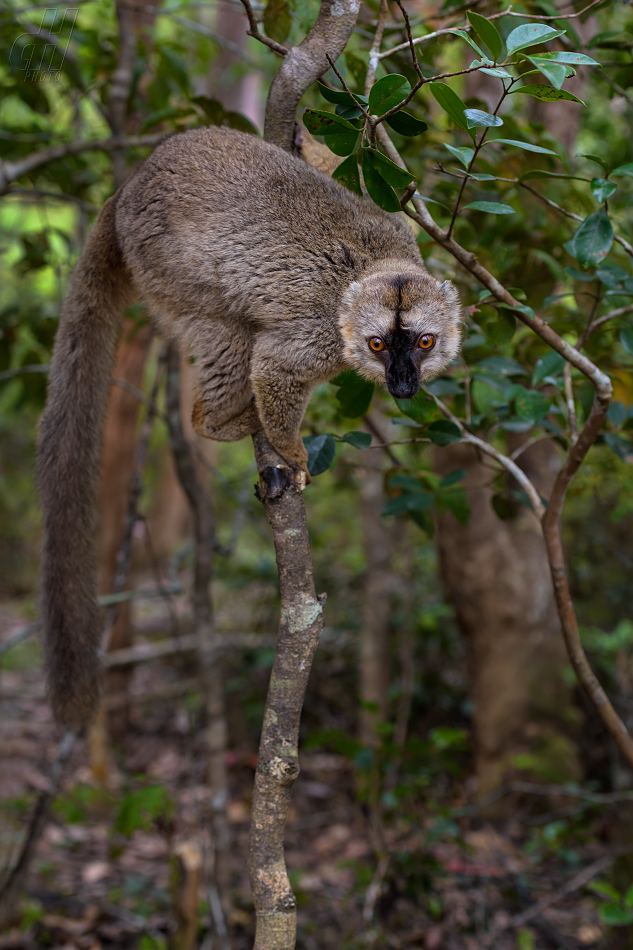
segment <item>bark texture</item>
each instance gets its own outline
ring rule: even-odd
[[[284,833],[293,787],[299,773],[298,752],[299,725],[307,682],[323,623],[323,607],[315,592],[305,508],[301,491],[294,486],[290,471],[274,451],[262,432],[253,437],[260,479],[258,490],[272,529],[280,582],[281,612],[276,654],[265,709],[253,797],[249,849],[249,873],[257,917],[255,950],[293,950],[296,937],[296,903],[288,878],[284,857]]]
[[[437,451],[437,469],[443,474],[460,467],[469,473],[465,481],[472,513],[467,526],[462,528],[450,513],[437,519],[441,570],[445,586],[468,644],[470,689],[474,705],[475,756],[479,795],[483,796],[510,777],[517,756],[525,756],[524,765],[532,758],[553,780],[579,779],[579,767],[575,746],[569,735],[573,717],[570,687],[563,681],[567,658],[554,599],[547,556],[541,531],[536,517],[524,507],[519,507],[514,518],[502,521],[496,515],[491,505],[490,470],[481,464],[473,448],[464,444]],[[549,492],[560,463],[552,443],[539,443],[521,455],[522,465],[543,496]]]

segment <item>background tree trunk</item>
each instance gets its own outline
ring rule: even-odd
[[[514,517],[501,521],[492,507],[491,473],[470,446],[456,445],[436,452],[437,469],[442,475],[460,467],[467,471],[465,483],[472,512],[467,527],[461,527],[450,512],[438,518],[438,538],[442,578],[468,644],[470,689],[474,705],[475,760],[479,796],[483,796],[507,780],[517,766],[531,769],[540,779],[575,780],[581,778],[577,750],[569,734],[577,714],[571,704],[571,690],[563,676],[568,663],[554,602],[551,580],[543,542],[535,517],[527,508],[518,505]],[[558,463],[556,450],[550,441],[534,445],[521,456],[522,466],[544,496],[551,486]]]

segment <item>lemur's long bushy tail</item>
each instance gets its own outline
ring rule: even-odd
[[[95,710],[99,695],[99,651],[101,627],[97,602],[97,565],[94,545],[97,519],[97,500],[103,424],[118,333],[131,292],[131,283],[115,236],[114,219],[117,195],[105,203],[72,275],[51,360],[47,404],[40,422],[38,471],[45,530],[42,565],[42,606],[48,687],[56,719],[66,725],[77,728],[88,722]]]

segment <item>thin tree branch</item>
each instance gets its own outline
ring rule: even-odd
[[[248,18],[250,28],[247,32],[247,34],[267,46],[282,57],[288,55],[289,48],[278,43],[264,34],[260,31],[258,25],[250,0],[241,0]]]
[[[326,53],[335,61],[343,51],[355,25],[361,0],[322,0],[317,20],[302,42],[287,53],[272,81],[267,103],[264,133],[265,139],[289,151],[293,148],[296,108],[303,94],[329,67]]]
[[[71,203],[74,203],[84,211],[88,213],[96,214],[98,209],[89,203],[77,197],[63,193],[60,193],[33,188],[9,188],[4,194],[37,201],[44,199],[54,200]]]
[[[7,191],[9,185],[18,178],[46,164],[59,159],[91,150],[109,152],[118,149],[136,147],[152,147],[157,145],[172,133],[161,132],[147,135],[114,137],[106,139],[79,141],[65,143],[40,150],[13,162],[0,162],[0,195],[4,195]]]
[[[519,182],[520,186],[542,201],[550,207],[567,217],[581,223],[585,220],[580,216],[562,207],[555,202],[541,194],[534,189],[522,182]],[[614,233],[614,241],[622,246],[629,255],[633,256],[633,246],[622,237]]]
[[[380,9],[372,44],[369,54],[368,66],[365,83],[365,94],[367,97],[375,81],[377,68],[380,60],[380,49],[384,33],[386,18],[388,14],[388,0],[380,0]]]
[[[578,437],[578,429],[571,373],[571,364],[566,361],[564,368],[564,388],[567,407],[571,441],[572,445],[576,444]]]

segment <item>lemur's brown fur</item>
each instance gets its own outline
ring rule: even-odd
[[[426,272],[407,222],[360,198],[299,159],[251,135],[213,128],[196,130],[167,139],[103,207],[72,276],[52,357],[47,405],[40,426],[39,475],[44,510],[43,607],[49,688],[57,719],[74,727],[88,721],[98,699],[100,629],[93,541],[103,421],[118,330],[128,301],[137,294],[145,301],[161,332],[195,357],[197,394],[193,420],[197,432],[220,441],[236,440],[264,428],[275,448],[299,472],[307,470],[307,456],[298,430],[313,387],[351,366],[373,379],[385,383],[385,354],[373,354],[367,341],[375,336],[434,334],[435,343],[430,353],[415,352],[417,383],[440,372],[458,352],[460,315],[456,292],[450,283],[440,284]]]

